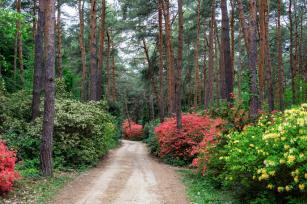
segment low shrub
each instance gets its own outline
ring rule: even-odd
[[[144,135],[145,139],[144,140],[148,147],[151,154],[155,156],[159,156],[160,152],[160,149],[158,139],[154,131],[155,127],[160,124],[160,121],[158,120],[155,120],[151,121],[144,126]]]
[[[307,178],[307,121],[307,104],[303,104],[299,107],[287,110],[283,113],[276,113],[271,116],[265,115],[261,116],[257,124],[248,126],[241,132],[235,132],[229,135],[227,144],[223,147],[225,148],[224,155],[220,155],[219,159],[225,163],[223,171],[221,175],[221,179],[225,185],[243,189],[245,193],[249,189],[255,192],[271,192],[277,194],[279,199],[284,199],[293,195],[297,196],[306,194]]]
[[[4,142],[2,141],[0,141],[0,194],[3,194],[8,192],[12,189],[14,182],[15,181],[19,178],[19,174],[15,171],[16,155],[17,154],[13,151],[8,150],[8,149]]]
[[[176,123],[176,118],[170,118],[165,121],[155,128],[155,134],[157,135],[160,148],[160,157],[175,160],[177,164],[179,160],[184,162],[180,163],[189,164],[194,159],[204,146],[214,141],[218,137],[219,133],[219,126],[224,122],[220,119],[212,119],[208,117],[204,116],[200,116],[195,114],[184,114],[182,117],[182,128],[177,130]]]
[[[125,139],[134,140],[142,140],[143,136],[143,126],[136,123],[128,119],[124,121],[122,127],[123,131],[123,135]]]

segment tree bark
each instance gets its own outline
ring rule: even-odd
[[[282,110],[284,109],[284,97],[283,99],[284,91],[284,69],[283,64],[282,49],[281,30],[281,24],[280,20],[281,12],[281,6],[282,0],[278,0],[278,8],[276,32],[276,41],[278,53],[278,84],[277,88],[278,92],[277,91],[279,103],[279,109]]]
[[[230,28],[231,32],[231,63],[233,71],[234,73],[234,69],[235,53],[235,30],[234,26],[235,22],[235,15],[234,0],[230,0],[231,10]]]
[[[106,95],[108,100],[110,100],[111,96],[110,85],[110,63],[111,47],[111,39],[109,31],[107,29],[107,42],[108,44],[107,51],[106,68],[106,80],[107,84],[106,89]]]
[[[101,25],[100,32],[100,44],[98,54],[98,62],[97,81],[97,99],[100,100],[101,100],[102,96],[102,78],[103,60],[104,43],[105,35],[105,26],[106,8],[106,1],[104,0],[102,0],[102,7],[101,12],[100,27]]]
[[[211,104],[213,101],[213,83],[214,57],[214,45],[213,47],[214,39],[214,30],[215,24],[214,26],[215,18],[215,0],[213,0],[211,6],[211,20],[210,24],[209,41],[209,52],[208,71],[208,82],[206,88],[205,107],[206,108],[208,108]]]
[[[116,87],[116,75],[115,71],[116,67],[115,62],[115,57],[113,54],[112,59],[112,101],[115,102],[117,97],[116,96],[116,90],[117,92]]]
[[[250,20],[249,29],[249,55],[248,57],[250,77],[250,98],[249,102],[250,110],[250,116],[252,119],[256,119],[258,115],[259,107],[259,92],[257,82],[257,39],[256,35],[257,25],[257,21],[256,23],[257,17],[256,0],[249,0],[249,22]]]
[[[290,40],[289,50],[290,58],[290,65],[291,79],[292,97],[292,103],[295,104],[296,104],[297,100],[296,99],[297,92],[296,88],[296,84],[295,79],[296,81],[296,75],[293,57],[293,29],[292,12],[292,0],[289,0],[288,16],[289,20],[289,24]]]
[[[95,0],[91,0],[90,20],[90,80],[90,100],[96,101],[97,99],[97,57],[96,32],[96,13],[97,1]]]
[[[87,98],[87,75],[86,56],[86,52],[84,42],[84,5],[85,1],[79,0],[78,1],[79,19],[80,26],[79,41],[81,53],[82,72],[81,92],[81,98],[82,100],[86,100]]]
[[[169,113],[174,115],[175,111],[175,97],[174,70],[174,57],[172,41],[172,35],[170,19],[170,13],[169,9],[170,5],[169,0],[164,0],[163,3],[163,11],[165,22],[166,37],[167,51],[168,71],[168,99]]]
[[[250,49],[249,46],[249,29],[247,24],[245,20],[244,11],[243,7],[242,0],[237,0],[238,6],[239,19],[241,27],[243,32],[244,42],[246,47],[247,53],[248,53]]]
[[[35,41],[35,39],[37,28],[37,19],[36,15],[37,5],[37,0],[33,0],[33,9],[32,7],[33,15],[33,19],[32,24],[33,22],[32,29],[32,33],[33,41]]]
[[[163,78],[163,65],[164,67],[163,58],[163,19],[162,8],[163,0],[159,0],[158,3],[158,15],[159,33],[159,89],[160,87],[159,94],[159,107],[160,111],[159,112],[160,122],[162,123],[164,120],[164,103]]]
[[[206,98],[207,92],[206,88],[208,83],[207,74],[207,68],[206,64],[207,58],[207,50],[208,44],[206,30],[207,25],[206,20],[206,18],[204,18],[204,25],[203,23],[204,27],[204,50],[203,54],[204,56],[203,73],[203,81],[204,89],[203,87],[204,93],[204,98],[203,100],[205,106],[206,103]]]
[[[225,81],[226,87],[225,92],[225,96],[228,102],[231,102],[232,100],[231,94],[233,93],[233,67],[231,54],[230,47],[229,28],[229,21],[226,0],[221,0],[222,20],[222,37],[223,47],[222,45],[223,52],[223,56],[220,56],[224,58],[223,63],[224,70],[225,74]]]
[[[20,20],[17,20],[16,24],[17,40],[17,44],[18,56],[19,66],[20,78],[22,86],[24,85],[24,73],[23,56],[22,34],[21,29],[21,24]],[[21,14],[21,0],[16,0],[16,7],[17,13]]]
[[[200,76],[199,71],[200,73],[199,66],[199,47],[200,29],[200,9],[201,5],[200,0],[197,0],[197,20],[196,18],[197,26],[197,33],[195,45],[194,54],[194,61],[195,71],[195,75],[194,100],[194,106],[196,107],[200,104],[201,96],[201,89],[200,80]]]
[[[61,4],[60,0],[57,0],[57,33],[57,77],[61,79],[62,79],[62,73],[63,75],[62,66],[62,36],[61,19]]]
[[[177,64],[176,84],[175,92],[176,90],[176,114],[177,128],[182,128],[182,123],[181,104],[181,93],[182,89],[181,84],[182,66],[183,48],[183,26],[184,22],[183,17],[183,12],[182,8],[183,4],[183,0],[178,0],[178,13],[179,19],[178,26],[179,24],[178,37],[178,45]],[[200,1],[198,1],[199,3],[199,7],[200,5]]]
[[[38,14],[37,29],[35,36],[35,49],[34,70],[33,90],[32,107],[32,120],[34,120],[39,116],[40,112],[40,98],[43,88],[42,83],[43,85],[43,77],[44,69],[43,71],[44,63],[44,55],[43,57],[44,49],[44,24],[45,20],[44,7],[44,2],[43,0],[39,0]]]
[[[265,21],[266,11],[265,13],[266,7],[266,0],[258,0],[259,4],[259,18],[260,30],[259,28],[260,43],[259,41],[260,46],[259,50],[260,50],[259,54],[258,63],[258,70],[259,90],[259,94],[261,105],[264,97],[264,89],[265,85],[264,76],[264,68],[266,64],[265,58],[267,57],[266,54],[266,36]]]
[[[44,35],[45,39],[44,56],[45,54],[45,78],[45,94],[44,113],[43,122],[42,141],[40,151],[41,170],[43,176],[52,176],[53,173],[52,168],[52,152],[53,134],[54,126],[55,104],[55,41],[55,0],[45,0],[45,6],[46,10]]]

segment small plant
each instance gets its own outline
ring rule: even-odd
[[[8,150],[7,147],[3,141],[0,141],[0,194],[3,194],[8,192],[12,189],[14,182],[15,181],[20,177],[18,173],[15,170],[16,157],[16,153],[13,151]]]
[[[125,139],[134,140],[141,140],[143,136],[143,126],[136,123],[128,119],[124,121],[122,127],[123,131],[123,135]]]

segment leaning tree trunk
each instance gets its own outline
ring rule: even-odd
[[[37,26],[37,30],[35,36],[35,49],[34,70],[33,88],[32,109],[32,120],[34,120],[39,116],[40,112],[40,98],[43,88],[42,84],[43,84],[43,76],[44,70],[43,71],[44,62],[43,64],[44,42],[44,34],[43,36],[44,30],[45,15],[44,12],[44,0],[39,0],[38,15]]]
[[[91,0],[90,20],[90,80],[90,100],[96,101],[97,99],[97,55],[96,50],[97,52],[96,45],[96,13],[97,1],[95,0]]]
[[[44,113],[43,120],[43,124],[42,139],[40,151],[41,170],[43,176],[52,176],[53,173],[52,168],[52,150],[53,136],[54,126],[55,104],[55,0],[49,0],[45,2],[46,13],[45,20],[45,27],[44,31],[45,41],[44,53],[45,57],[45,85],[44,83],[45,91]]]
[[[100,44],[98,54],[98,61],[97,80],[97,99],[100,100],[101,100],[102,96],[102,78],[103,60],[104,41],[105,37],[105,27],[106,9],[106,1],[104,0],[102,0],[101,16],[100,23],[101,28],[100,29]]]

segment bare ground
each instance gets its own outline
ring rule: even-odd
[[[184,187],[180,181],[180,177],[176,173],[174,168],[164,164],[160,163],[149,156],[148,152],[145,145],[139,142],[127,141],[124,140],[120,148],[111,151],[107,158],[96,167],[88,172],[83,174],[65,187],[50,204],[185,204],[189,203],[187,200]]]

